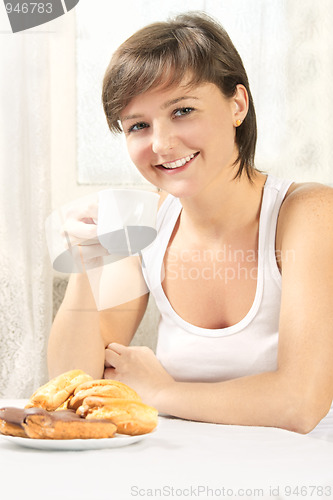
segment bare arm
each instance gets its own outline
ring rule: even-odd
[[[333,396],[333,190],[325,187],[308,187],[304,186],[290,195],[281,209],[278,232],[278,242],[282,257],[282,300],[280,318],[278,355],[278,367],[276,371],[215,383],[182,383],[173,381],[150,351],[115,345],[109,356],[109,363],[115,367],[115,377],[132,384],[148,403],[154,404],[162,412],[188,419],[228,424],[272,426],[308,433],[328,412]]]
[[[117,263],[105,266],[103,270],[103,277],[95,283],[95,290],[102,298],[103,306],[97,309],[91,286],[95,273],[89,274],[90,281],[86,273],[71,275],[64,299],[55,318],[50,334],[48,346],[48,360],[49,376],[53,377],[70,369],[81,368],[95,378],[102,378],[104,373],[105,347],[112,342],[117,342],[124,345],[129,345],[144,315],[148,301],[148,290],[142,274],[140,257],[132,256]],[[159,206],[163,203],[168,193],[161,192]]]
[[[64,299],[55,318],[50,335],[48,347],[48,358],[49,376],[53,377],[68,370],[76,368],[82,369],[95,378],[102,378],[104,370],[105,347],[111,342],[115,341],[128,345],[133,337],[146,309],[148,298],[147,293],[131,301],[109,309],[98,311],[95,302],[88,279],[86,274],[71,275]]]

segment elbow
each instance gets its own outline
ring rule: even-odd
[[[322,400],[318,401],[318,398],[311,398],[307,400],[305,397],[300,397],[292,401],[288,406],[286,413],[288,415],[284,427],[287,430],[301,434],[307,434],[312,431],[327,414],[331,406],[332,401],[324,401]]]
[[[286,425],[286,430],[287,430],[304,435],[309,433],[317,426],[321,419],[322,418],[317,418],[313,417],[310,415],[301,414],[299,415],[295,415],[295,418],[291,420],[287,426]]]

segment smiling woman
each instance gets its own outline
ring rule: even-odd
[[[149,181],[161,189],[181,198],[196,195],[208,186],[229,167],[238,163],[239,153],[235,139],[237,132],[236,120],[244,120],[248,110],[248,95],[244,86],[238,83],[233,98],[226,98],[214,83],[189,84],[190,78],[185,78],[185,80],[170,87],[161,85],[133,98],[120,114],[120,120],[125,132],[128,151],[133,162],[141,174]],[[247,164],[247,173],[251,178],[251,167]]]
[[[180,87],[187,91],[187,99],[191,98],[191,88],[209,82],[215,84],[227,99],[234,96],[239,85],[244,86],[248,100],[247,121],[236,131],[236,142],[239,152],[239,161],[238,175],[245,169],[250,178],[253,165],[256,141],[256,120],[254,107],[247,76],[241,59],[225,30],[211,19],[204,15],[198,16],[184,14],[169,23],[154,23],[149,30],[144,28],[125,41],[114,54],[105,75],[103,89],[103,104],[108,123],[111,131],[122,131],[119,121],[130,101],[148,91],[154,91],[157,87],[167,89]],[[167,100],[163,103],[162,108],[167,108],[184,100],[183,96],[165,96]],[[181,109],[176,109],[176,113],[182,113]],[[187,112],[192,108],[186,107]]]
[[[333,266],[333,190],[321,184],[299,184],[264,174],[255,168],[256,122],[253,102],[245,70],[238,54],[225,30],[205,14],[183,14],[167,22],[152,24],[140,30],[121,45],[112,58],[104,78],[103,105],[110,129],[115,132],[124,130],[129,153],[135,165],[145,178],[162,190],[155,241],[142,251],[140,266],[135,271],[154,297],[161,316],[156,354],[148,348],[129,346],[147,307],[147,295],[104,311],[95,310],[86,273],[72,276],[65,298],[53,325],[49,345],[49,366],[52,377],[75,366],[97,377],[114,378],[134,388],[146,403],[165,413],[187,419],[237,425],[274,426],[305,433],[314,428],[330,410],[333,397]],[[84,235],[85,221],[79,222]]]

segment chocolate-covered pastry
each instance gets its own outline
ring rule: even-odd
[[[38,408],[33,408],[25,409],[13,407],[6,407],[0,409],[0,431],[2,434],[15,436],[22,437],[27,437],[24,426],[25,420],[27,416],[37,414],[46,413],[44,409]]]
[[[91,439],[110,438],[114,436],[117,430],[117,426],[108,420],[99,419],[89,420],[83,419],[72,410],[59,410],[61,411],[37,413],[26,415],[23,425],[28,437],[38,439]]]
[[[27,437],[23,426],[24,414],[25,410],[17,408],[11,407],[0,408],[0,433],[5,435],[9,435],[19,437]]]
[[[19,408],[4,408],[0,410],[0,429],[3,434],[24,437],[39,439],[86,439],[91,438],[96,439],[113,437],[117,430],[116,426],[108,420],[96,419],[88,421],[82,418],[72,410],[66,410],[49,412],[41,408],[17,409]]]

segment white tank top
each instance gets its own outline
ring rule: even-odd
[[[165,294],[161,284],[161,276],[163,279],[163,261],[167,246],[182,208],[179,198],[169,195],[163,203],[159,211],[157,221],[157,236],[153,243],[142,252],[143,262],[143,272],[148,286],[154,298],[161,315],[159,325],[156,355],[164,367],[177,381],[206,382],[221,381],[277,369],[278,328],[281,296],[281,277],[276,261],[275,240],[277,221],[280,208],[291,181],[281,180],[269,175],[265,183],[259,222],[258,263],[257,285],[254,301],[249,311],[241,321],[229,327],[218,329],[207,329],[193,325],[182,319],[172,307]]]

